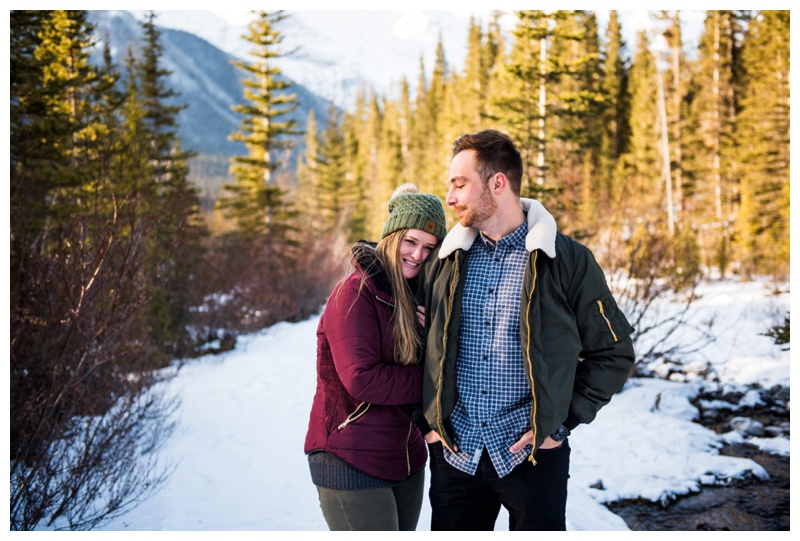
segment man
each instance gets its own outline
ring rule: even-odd
[[[512,140],[500,131],[486,130],[459,138],[454,144],[446,203],[455,210],[460,220],[430,256],[420,276],[418,294],[426,313],[426,342],[423,414],[431,430],[424,436],[430,448],[432,530],[492,530],[502,504],[508,510],[510,530],[566,530],[565,518],[569,456],[568,434],[581,423],[591,423],[599,409],[622,387],[634,362],[630,325],[617,307],[598,264],[587,247],[556,231],[555,220],[538,201],[520,198],[522,160]]]

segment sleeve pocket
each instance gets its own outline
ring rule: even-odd
[[[633,331],[633,329],[619,309],[611,294],[607,294],[595,300],[589,308],[592,314],[592,321],[597,327],[595,336],[598,341],[597,346],[601,347],[606,347],[623,340],[629,336]]]

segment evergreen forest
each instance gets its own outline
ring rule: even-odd
[[[181,144],[175,118],[184,106],[169,85],[160,32],[153,12],[142,21],[142,44],[116,66],[106,45],[99,64],[89,60],[103,42],[83,10],[13,11],[10,16],[10,390],[11,530],[29,530],[61,519],[72,529],[90,529],[136,505],[169,476],[169,470],[149,458],[171,432],[174,403],[157,386],[181,360],[234,348],[238,335],[316,314],[348,264],[349,246],[358,239],[377,240],[387,214],[387,200],[398,185],[409,181],[445,200],[452,143],[460,135],[487,128],[503,130],[515,140],[524,158],[522,196],[540,200],[558,220],[559,229],[589,246],[607,273],[641,285],[628,294],[644,307],[656,287],[682,291],[703,278],[764,275],[789,278],[790,143],[790,11],[708,10],[697,50],[686,50],[679,11],[650,12],[657,30],[640,32],[635,43],[625,43],[616,11],[602,32],[594,11],[518,11],[512,31],[501,28],[499,12],[489,20],[470,20],[464,69],[452,70],[440,40],[434,62],[399,82],[397,96],[363,86],[351,104],[332,103],[322,119],[312,110],[303,126],[288,117],[299,101],[278,66],[286,12],[254,12],[243,38],[252,45],[250,58],[235,62],[245,87],[239,103],[229,104],[241,121],[229,139],[243,143],[246,152],[229,160],[227,182],[210,208],[204,207],[190,167],[197,153]]]

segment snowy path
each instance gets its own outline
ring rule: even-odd
[[[164,489],[128,514],[105,526],[102,530],[326,530],[302,450],[315,383],[316,317],[296,324],[281,323],[259,334],[241,337],[237,349],[221,357],[201,359],[187,363],[170,385],[182,400],[179,429],[162,452],[162,458],[178,466]],[[682,383],[651,379],[633,379],[591,425],[579,427],[570,439],[573,450],[567,516],[570,530],[627,530],[625,523],[601,504],[605,501],[642,496],[656,501],[699,489],[700,482],[746,474],[764,475],[763,469],[751,460],[717,455],[724,438],[691,421],[695,409],[688,401],[700,383]],[[753,380],[789,385],[788,353],[762,343],[758,348],[738,353],[749,360],[730,379],[741,379],[745,373]],[[425,501],[418,529],[429,530],[430,508]],[[790,442],[784,438],[769,443],[788,455]],[[507,529],[507,516],[503,512],[498,520],[498,529]],[[770,371],[768,377],[753,371],[758,364]],[[601,480],[604,491],[589,487]]]

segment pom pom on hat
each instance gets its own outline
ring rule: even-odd
[[[414,183],[409,182],[402,184],[395,189],[390,199],[390,206],[391,204],[391,200],[400,195],[404,193],[413,193],[420,194],[418,187]]]
[[[446,224],[443,206],[440,199],[436,195],[419,193],[418,187],[412,183],[405,183],[397,187],[389,201],[388,208],[390,215],[384,226],[381,238],[385,238],[388,235],[398,230],[411,228],[425,231],[436,236],[438,240],[444,238],[446,231]]]

